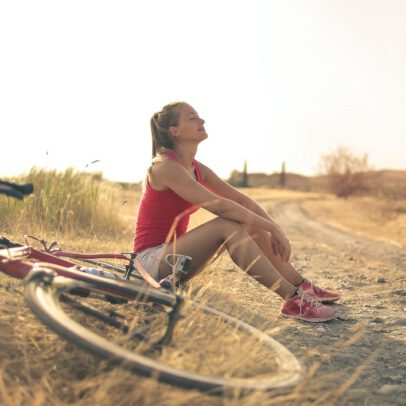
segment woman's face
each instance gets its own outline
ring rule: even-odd
[[[176,141],[180,142],[185,141],[197,141],[199,142],[207,138],[208,136],[204,127],[205,121],[200,117],[193,107],[187,104],[183,104],[178,107],[179,114],[178,125],[170,127],[170,130]]]

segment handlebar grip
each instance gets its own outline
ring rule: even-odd
[[[9,182],[1,181],[0,182],[0,194],[4,194],[21,200],[27,195],[31,194],[33,191],[33,186],[31,183],[23,184],[18,184]]]

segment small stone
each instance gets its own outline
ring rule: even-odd
[[[349,261],[353,261],[354,259],[354,257],[353,256],[349,256],[348,259]]]
[[[396,290],[392,291],[392,294],[395,294],[401,296],[406,296],[406,291],[404,290]]]
[[[398,375],[392,375],[388,377],[391,381],[397,383],[401,383],[402,381],[402,376]]]
[[[354,389],[350,389],[349,391],[352,395],[359,396],[365,395],[369,393],[369,390],[364,388],[352,388]]]
[[[373,319],[372,322],[375,323],[384,323],[384,320],[381,318],[377,317]]]
[[[350,321],[351,319],[351,318],[344,316],[341,315],[336,317],[337,320],[346,321]]]
[[[320,326],[316,328],[316,331],[323,333],[325,333],[327,331],[324,327]]]
[[[377,283],[386,283],[386,281],[384,277],[379,277],[376,279]]]
[[[358,360],[358,357],[355,356],[351,354],[343,353],[337,353],[336,352],[335,357],[339,358],[342,362],[350,362]]]
[[[395,321],[389,324],[389,326],[406,326],[406,318],[402,318],[402,319],[395,320]]]
[[[384,384],[386,385],[382,385],[378,390],[379,393],[383,394],[387,394],[395,391],[400,389],[401,386],[400,385],[396,385]]]

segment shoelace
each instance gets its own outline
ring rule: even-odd
[[[302,289],[300,288],[297,293],[297,294],[300,298],[299,306],[301,310],[304,302],[305,302],[309,303],[312,307],[316,307],[316,308],[321,306],[321,303],[318,301],[314,299],[309,295]]]

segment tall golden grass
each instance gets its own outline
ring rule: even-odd
[[[68,233],[74,233],[78,235],[108,235],[114,237],[123,232],[125,225],[117,209],[120,205],[121,190],[120,186],[104,180],[100,173],[82,173],[70,168],[62,172],[51,170],[32,168],[29,173],[11,180],[22,183],[33,183],[35,192],[21,201],[0,195],[0,232],[13,234],[22,233],[35,234],[47,232],[55,236]]]

